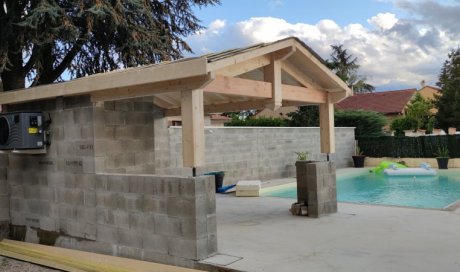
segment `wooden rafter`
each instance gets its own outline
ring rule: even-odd
[[[227,76],[234,77],[262,67],[267,65],[270,64],[270,57],[265,55],[257,57],[256,57],[252,59],[248,60],[220,69],[216,71],[216,75]]]

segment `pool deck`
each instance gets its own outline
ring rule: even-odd
[[[240,271],[397,271],[460,271],[460,209],[449,211],[339,203],[338,213],[329,215],[316,219],[305,217],[292,216],[288,210],[295,200],[269,197],[238,198],[231,195],[217,195],[218,255],[205,261],[219,263],[223,267]]]

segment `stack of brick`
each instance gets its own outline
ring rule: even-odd
[[[7,237],[9,232],[10,216],[10,207],[9,188],[7,180],[7,176],[8,156],[4,154],[0,154],[0,239]]]

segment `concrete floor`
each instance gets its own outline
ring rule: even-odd
[[[292,216],[288,210],[295,200],[268,197],[250,198],[238,198],[231,195],[217,195],[218,246],[219,252],[230,256],[222,256],[231,259],[232,255],[243,259],[233,258],[234,262],[224,267],[246,271],[375,271],[460,271],[460,209],[453,212],[433,210],[393,207],[360,205],[340,203],[338,213],[316,219]]]

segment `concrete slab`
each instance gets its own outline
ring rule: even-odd
[[[200,262],[205,263],[220,266],[227,266],[233,263],[242,259],[242,257],[233,256],[224,254],[217,254],[213,256],[202,261]]]
[[[339,212],[317,219],[293,216],[287,211],[295,199],[288,199],[264,197],[254,198],[239,198],[229,195],[217,195],[218,251],[223,254],[244,257],[240,260],[230,264],[226,268],[245,271],[421,271],[460,271],[460,210],[452,211],[444,211],[382,206],[373,206],[339,203]]]

